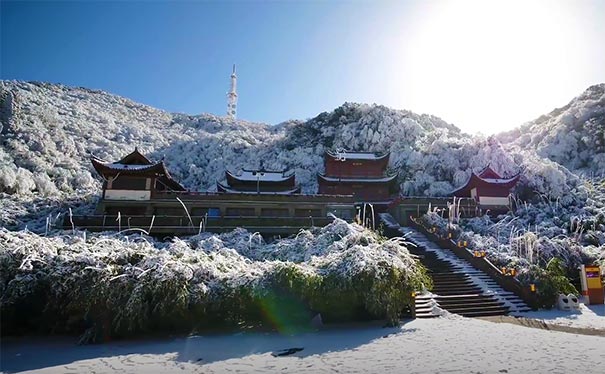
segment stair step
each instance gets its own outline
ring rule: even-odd
[[[504,306],[505,304],[496,300],[471,300],[457,299],[459,300],[448,301],[442,300],[436,302],[442,306],[456,306],[465,305],[471,307],[486,305],[491,305]]]
[[[458,291],[442,291],[436,292],[434,293],[438,296],[455,296],[460,294],[464,292],[465,291],[461,291],[457,290]]]
[[[494,316],[505,315],[510,314],[508,310],[504,311],[472,311],[461,313],[455,313],[461,315],[465,317],[479,317]]]
[[[461,294],[478,293],[481,291],[480,288],[473,286],[455,286],[449,287],[445,286],[441,286],[439,287],[434,287],[432,291],[435,294],[439,294],[439,292],[455,292]]]
[[[416,313],[416,318],[435,318],[439,316],[431,313]]]
[[[418,255],[420,261],[426,268],[433,281],[432,295],[416,295],[416,317],[421,318],[435,317],[432,312],[435,303],[442,309],[468,317],[496,315],[503,315],[529,309],[523,301],[512,292],[504,291],[495,280],[483,272],[474,268],[447,249],[442,249],[419,232],[413,229],[402,229],[406,240],[417,245],[410,252]]]
[[[473,283],[471,279],[469,278],[458,277],[446,278],[432,277],[434,283]]]
[[[489,299],[493,298],[493,296],[488,294],[476,293],[467,293],[469,294],[451,295],[436,295],[432,297],[430,296],[420,295],[416,296],[416,299],[429,299],[433,298],[437,300],[438,301],[444,299],[450,299],[471,298],[480,298]]]
[[[475,307],[471,308],[457,307],[455,308],[451,307],[445,308],[447,307],[442,307],[442,309],[446,310],[451,313],[454,313],[462,315],[466,315],[467,313],[488,312],[501,313],[505,314],[509,312],[509,308],[503,307]]]

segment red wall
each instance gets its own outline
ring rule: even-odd
[[[478,196],[495,197],[507,197],[510,193],[511,188],[503,188],[496,185],[492,185],[494,186],[481,186],[477,187],[477,190]]]
[[[358,176],[369,177],[379,177],[383,176],[385,172],[384,170],[386,166],[383,161],[365,160],[351,160],[339,161],[328,158],[326,158],[325,167],[325,175],[337,177],[339,176],[344,177],[354,177]]]
[[[319,187],[319,194],[350,195],[352,195],[357,198],[371,201],[386,200],[390,197],[389,192],[389,187],[387,183],[348,183],[330,184],[322,183],[320,180]]]

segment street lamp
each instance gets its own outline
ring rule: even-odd
[[[259,171],[256,173],[257,179],[257,194],[260,194],[260,178],[266,174],[263,172]]]

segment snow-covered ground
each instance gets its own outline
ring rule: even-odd
[[[451,316],[446,318],[408,320],[399,328],[382,328],[373,324],[346,328],[330,327],[319,332],[296,336],[285,336],[274,333],[243,333],[228,335],[198,336],[139,342],[116,342],[104,345],[76,346],[73,341],[52,339],[44,340],[4,340],[2,346],[2,370],[8,372],[45,373],[142,373],[202,372],[207,373],[272,373],[276,372],[303,373],[339,372],[344,373],[524,373],[605,373],[605,337],[574,334],[536,329]],[[305,348],[289,356],[273,357],[275,353],[287,348]]]
[[[590,305],[580,304],[580,310],[572,311],[562,311],[555,308],[551,310],[544,310],[521,313],[515,313],[516,316],[541,320],[548,324],[572,327],[595,329],[601,330],[605,332],[605,304],[599,305]]]

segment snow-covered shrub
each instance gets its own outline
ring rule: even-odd
[[[593,86],[566,106],[540,118],[521,129],[488,138],[464,134],[457,128],[436,117],[373,105],[349,103],[305,121],[289,121],[276,126],[253,123],[206,114],[194,116],[168,113],[105,92],[36,82],[1,81],[0,89],[0,226],[43,233],[61,223],[60,213],[71,207],[74,212],[91,212],[102,185],[89,161],[91,153],[108,161],[117,160],[137,147],[155,161],[163,159],[174,177],[191,190],[213,190],[227,169],[236,172],[242,168],[293,169],[304,193],[315,193],[317,189],[316,173],[323,172],[323,155],[326,150],[340,148],[356,151],[391,152],[388,172],[398,172],[402,194],[417,196],[445,196],[487,165],[505,177],[522,174],[515,192],[515,214],[492,219],[484,217],[458,222],[446,212],[434,212],[431,221],[443,214],[445,222],[426,222],[448,232],[455,228],[458,235],[488,250],[488,257],[499,264],[519,266],[520,270],[537,263],[543,266],[553,257],[561,257],[568,267],[584,261],[603,262],[605,239],[605,184],[594,177],[605,170],[603,127],[605,85]],[[243,232],[234,232],[230,236],[196,238],[205,252],[228,247],[252,261],[291,261],[300,266],[315,257],[330,256],[329,247],[340,240],[332,234],[301,232],[298,237],[270,244]],[[249,288],[243,287],[240,294],[254,300]],[[37,281],[35,277],[23,277],[22,282]],[[226,284],[224,296],[235,291]]]
[[[552,258],[544,268],[534,265],[529,268],[522,271],[518,277],[522,284],[528,285],[532,282],[536,287],[537,301],[540,307],[549,309],[553,307],[559,294],[568,294],[572,293],[578,295],[577,289],[572,285],[567,277],[567,271],[564,262],[557,258]]]
[[[589,174],[593,173],[602,176],[605,169],[605,111],[605,84],[593,85],[565,106],[528,123],[520,128],[498,136],[501,141],[523,147],[530,147],[536,150],[539,155],[547,158],[571,170],[581,173]]]
[[[98,338],[102,333],[123,336],[139,332],[182,330],[220,324],[234,325],[257,323],[273,325],[277,328],[298,323],[315,313],[321,313],[326,321],[336,321],[360,318],[383,318],[394,323],[402,311],[411,304],[411,292],[431,286],[424,270],[412,257],[403,245],[395,240],[385,241],[362,227],[336,219],[331,225],[314,231],[303,231],[296,237],[267,244],[257,235],[241,230],[219,235],[205,233],[190,238],[161,242],[145,236],[135,235],[78,233],[67,235],[56,233],[47,237],[24,231],[12,232],[0,228],[0,295],[3,333],[17,332],[21,328],[32,331],[76,332],[88,328],[87,338]],[[290,316],[284,313],[283,305],[289,305]]]

